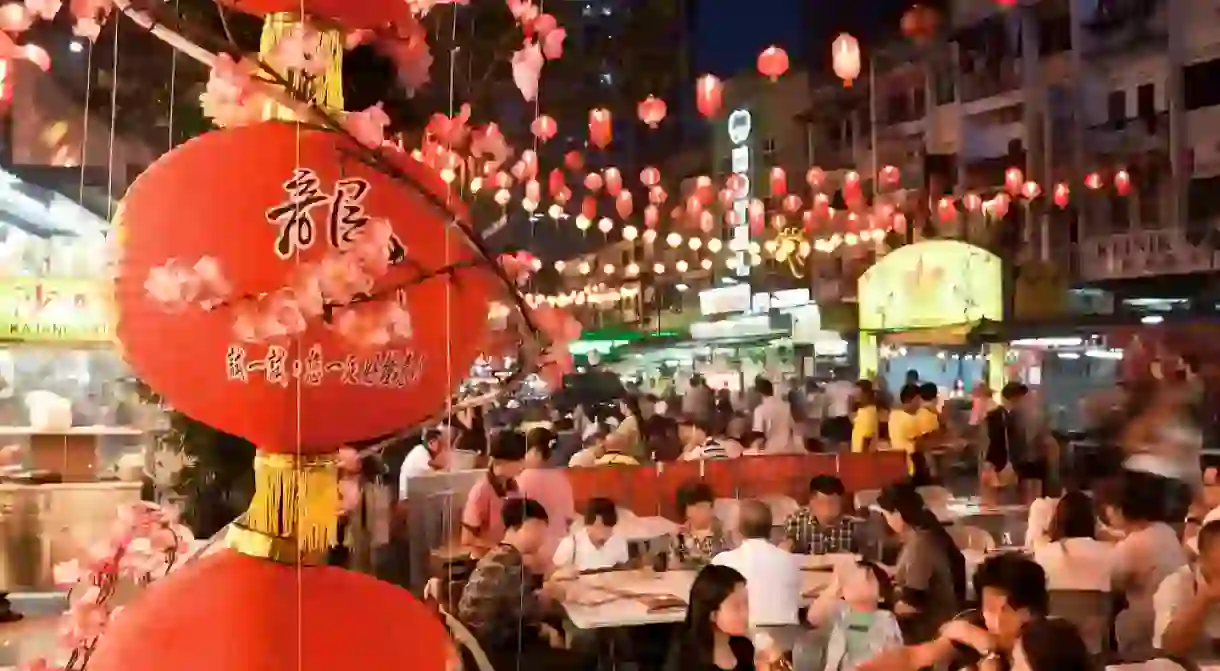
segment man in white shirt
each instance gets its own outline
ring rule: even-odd
[[[577,572],[612,569],[626,564],[630,561],[626,539],[614,533],[619,518],[615,502],[605,498],[593,498],[588,501],[583,520],[583,526],[577,531],[565,537],[559,544],[553,557],[553,565]]]
[[[418,445],[409,452],[400,469],[399,480],[399,501],[406,500],[408,491],[408,483],[411,478],[450,470],[452,459],[453,426],[441,425],[424,432],[422,444]]]
[[[762,400],[754,410],[754,430],[764,434],[767,454],[781,454],[797,452],[804,452],[803,445],[796,445],[795,436],[795,424],[789,404],[775,395],[773,384],[768,380],[760,378],[756,382],[756,388]]]
[[[856,391],[856,383],[845,379],[836,379],[826,384],[823,391],[824,401],[824,415],[821,426],[821,437],[833,448],[850,442],[851,438],[852,425],[850,417],[852,398]]]
[[[723,552],[713,558],[711,563],[736,569],[746,580],[749,605],[749,618],[752,628],[797,625],[802,583],[800,562],[796,556],[776,546],[769,541],[773,526],[770,507],[761,501],[749,500],[741,502],[739,510],[739,531],[743,538],[741,545],[736,549]]]
[[[1155,623],[1153,647],[1189,659],[1199,659],[1214,654],[1214,642],[1220,640],[1220,521],[1212,521],[1202,527],[1197,538],[1199,553],[1197,564],[1185,566],[1165,578],[1154,595]]]

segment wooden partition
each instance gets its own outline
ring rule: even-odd
[[[596,497],[610,498],[640,515],[660,515],[677,520],[675,501],[677,489],[688,482],[702,481],[709,485],[719,498],[746,498],[783,494],[803,503],[807,499],[809,479],[818,474],[838,475],[849,492],[878,488],[908,477],[904,453],[882,452],[868,454],[828,455],[824,454],[760,456],[736,459],[662,464],[656,467],[621,467],[571,468],[566,470],[574,492],[578,510],[582,510],[588,499]]]

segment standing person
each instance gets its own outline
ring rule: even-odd
[[[758,659],[750,635],[749,601],[746,580],[740,573],[726,566],[711,565],[701,569],[691,588],[690,598],[685,621],[681,624],[663,671],[770,671],[773,663],[766,659]]]
[[[541,550],[541,557],[549,559],[562,539],[568,534],[570,524],[576,517],[573,491],[567,476],[562,470],[549,467],[549,463],[556,439],[551,430],[544,428],[535,428],[526,437],[527,449],[524,461],[524,468],[516,478],[517,489],[521,496],[538,501],[547,511],[549,522],[548,534]]]
[[[982,468],[982,485],[988,497],[994,496],[996,490],[1012,483],[1018,476],[1015,463],[1027,453],[1024,424],[1017,415],[1027,393],[1026,385],[1018,382],[1009,382],[1002,388],[1000,405],[988,413],[985,422],[987,439]]]
[[[921,404],[919,385],[907,384],[899,392],[899,405],[890,410],[888,423],[890,448],[907,454],[908,471],[919,486],[924,484],[919,476],[924,475],[917,468],[917,441],[920,435],[918,429],[916,416]],[[921,467],[926,473],[926,464]]]
[[[789,405],[776,396],[772,383],[768,379],[758,378],[755,386],[762,400],[753,413],[754,430],[763,433],[766,438],[767,454],[782,454],[794,452],[795,423]]]
[[[703,376],[697,373],[691,376],[689,389],[681,401],[681,414],[694,417],[704,421],[709,421],[712,417],[712,411],[715,404],[713,393]]]
[[[853,400],[854,406],[851,417],[851,447],[853,453],[869,452],[874,450],[879,439],[879,416],[878,403],[874,388],[870,380],[861,379],[856,384],[856,390]]]
[[[840,451],[852,441],[852,422],[851,418],[853,397],[856,392],[856,385],[845,378],[840,378],[829,382],[825,387],[823,392],[825,409],[821,427],[821,434],[826,443],[835,451]]]
[[[611,433],[611,437],[616,445],[620,446],[623,453],[629,455],[639,463],[645,463],[647,456],[644,452],[644,437],[643,432],[644,420],[638,396],[627,396],[620,400],[619,406],[624,418]]]
[[[804,394],[803,398],[804,414],[803,420],[804,424],[804,435],[810,439],[823,438],[822,426],[827,414],[827,399],[821,387],[814,378],[806,378],[804,385]]]
[[[517,431],[503,430],[494,436],[490,449],[490,461],[486,473],[471,489],[467,496],[461,519],[461,544],[470,549],[473,556],[482,556],[497,546],[504,536],[505,528],[501,520],[501,510],[508,498],[517,494],[515,478],[522,471],[527,450],[525,437]]]

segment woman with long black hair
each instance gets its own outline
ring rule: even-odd
[[[941,625],[958,613],[966,593],[966,574],[964,557],[941,523],[927,506],[913,484],[905,483],[884,488],[876,503],[884,514],[887,524],[903,540],[894,577],[896,591],[895,614],[899,616],[907,641],[917,643],[935,639]]]
[[[757,662],[754,646],[749,637],[749,609],[745,578],[733,568],[717,565],[708,565],[700,571],[692,585],[686,617],[678,632],[664,671],[764,671],[770,668],[770,664]]]

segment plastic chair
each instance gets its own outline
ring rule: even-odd
[[[996,542],[994,537],[984,529],[968,525],[952,525],[946,529],[959,549],[980,551],[984,553],[994,551],[996,547]]]
[[[1095,590],[1050,590],[1049,595],[1050,615],[1069,621],[1080,631],[1082,638],[1093,655],[1112,653],[1110,632],[1114,614],[1114,598],[1111,593]]]
[[[880,495],[880,489],[869,489],[856,492],[854,500],[856,510],[861,511],[865,510],[876,503]]]
[[[457,644],[463,660],[463,668],[469,659],[473,663],[477,671],[495,671],[490,660],[475,637],[458,618],[442,608],[440,612],[446,627]]]
[[[773,520],[776,524],[780,524],[789,517],[800,509],[800,505],[797,501],[790,497],[785,495],[770,495],[759,498],[771,508]]]

